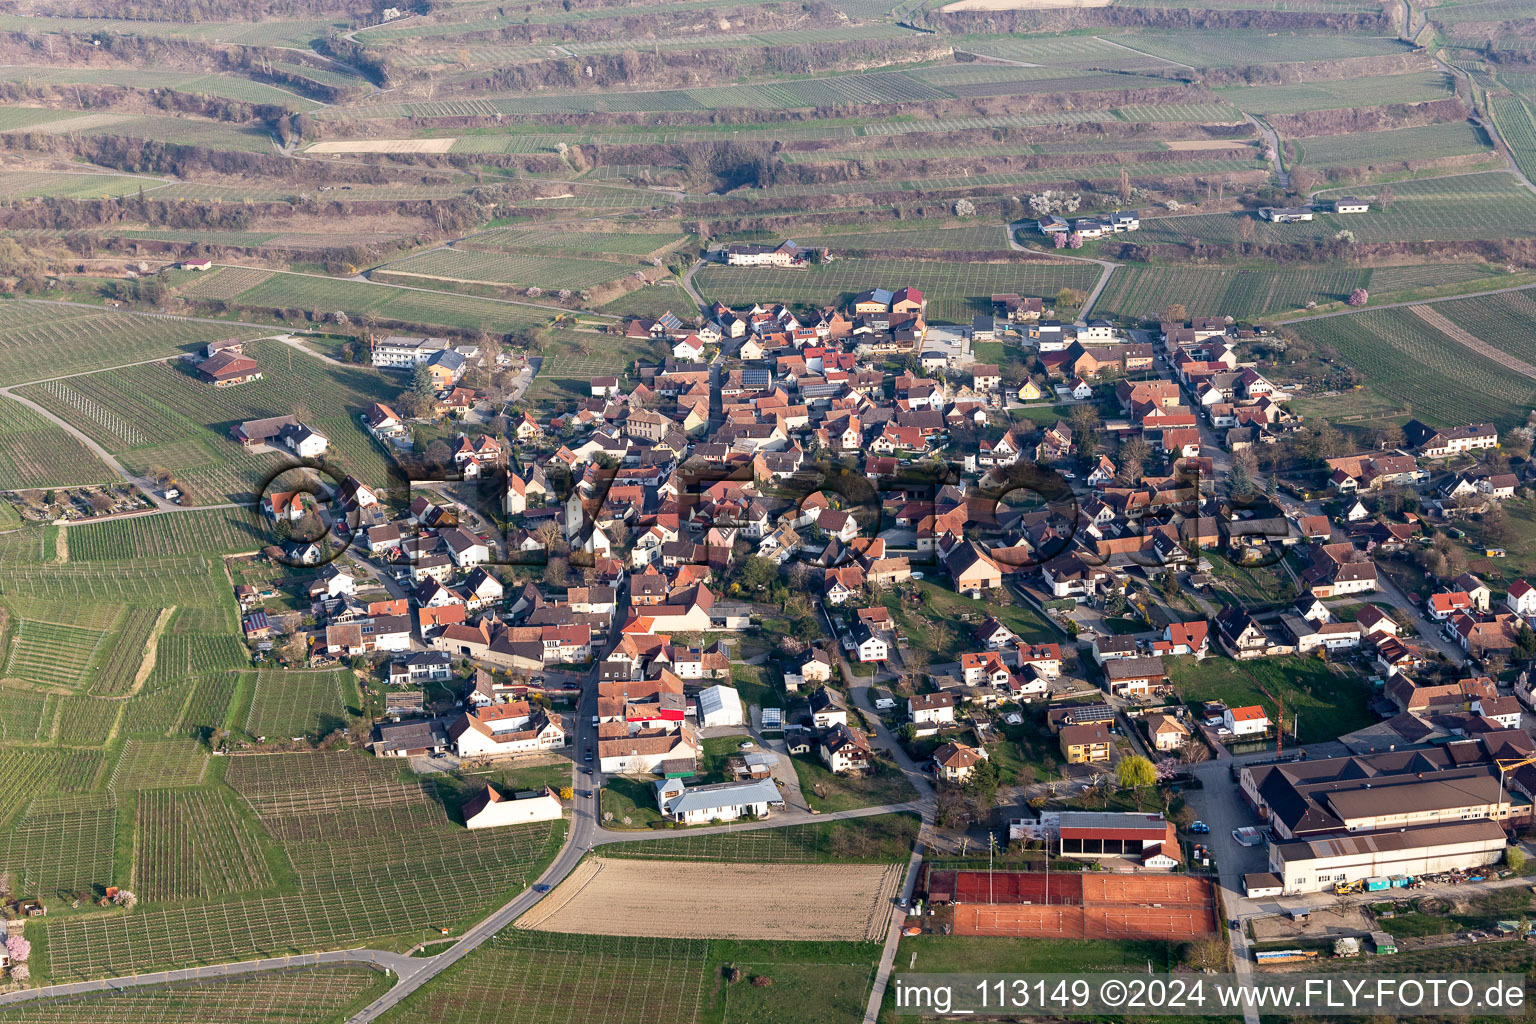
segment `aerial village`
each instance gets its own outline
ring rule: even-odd
[[[997,293],[969,325],[930,325],[922,291],[893,282],[858,293],[846,307],[796,311],[776,303],[632,320],[613,330],[662,354],[621,377],[597,377],[553,415],[502,409],[497,430],[459,430],[439,479],[414,483],[408,509],[352,476],[331,488],[329,512],[307,491],[268,492],[262,510],[289,536],[305,518],[333,516],[351,548],[332,561],[315,542],[291,540],[267,551],[307,570],[306,605],[275,610],[270,589],[237,585],[246,637],[266,659],[370,666],[384,712],[366,739],[374,754],[458,767],[557,755],[574,761],[589,789],[484,794],[464,810],[469,828],[560,816],[571,800],[588,801],[605,828],[681,828],[814,815],[829,793],[905,807],[903,770],[920,772],[937,794],[932,846],[962,854],[998,840],[1133,873],[1210,870],[1242,898],[1333,895],[1488,872],[1530,818],[1536,755],[1529,733],[1536,585],[1490,586],[1429,531],[1498,520],[1500,502],[1529,486],[1529,434],[1504,439],[1486,422],[1435,430],[1416,421],[1355,450],[1293,410],[1274,336],[1263,326],[1182,311],[1137,327],[1072,317],[1053,297]],[[478,403],[460,379],[479,349],[440,338],[376,337],[373,364],[431,384],[439,417]],[[326,439],[291,416],[235,426],[237,440],[321,457]],[[413,418],[381,402],[361,414],[379,444],[408,452]],[[802,254],[786,246],[732,246],[729,262],[791,266]],[[931,904],[957,903],[964,880],[929,876]],[[1333,688],[1364,695],[1367,720],[1341,713]],[[208,372],[256,372],[225,349]],[[1140,806],[1142,786],[1188,795]]]

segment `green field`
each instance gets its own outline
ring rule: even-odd
[[[86,995],[36,1000],[0,1011],[2,1024],[131,1024],[153,1021],[163,1024],[303,1024],[339,1021],[386,992],[392,980],[366,966],[327,966],[279,971],[224,980],[210,979],[159,986],[136,987]]]
[[[1443,71],[1426,71],[1407,74],[1344,79],[1297,84],[1217,87],[1212,92],[1242,109],[1257,114],[1288,114],[1327,109],[1350,109],[1370,105],[1425,102],[1448,98],[1452,95],[1453,88],[1450,76]]]
[[[1371,390],[1410,409],[1413,415],[1429,423],[1445,426],[1490,420],[1505,428],[1523,423],[1536,398],[1536,383],[1452,341],[1403,307],[1323,318],[1291,325],[1303,338],[1331,346],[1350,365],[1365,369]]]
[[[456,1024],[487,1024],[514,1019],[527,1024],[653,1024],[660,1021],[695,1021],[708,1024],[839,1024],[858,1019],[866,999],[879,947],[873,944],[659,939],[533,932],[507,929],[410,997],[384,1019],[391,1024],[422,1024],[452,1021]],[[731,985],[722,975],[726,964],[739,968],[743,979]]]
[[[1536,236],[1536,197],[1505,172],[1487,172],[1399,182],[1392,185],[1394,197],[1386,210],[1375,204],[1369,213],[1356,215],[1319,214],[1311,223],[1275,224],[1254,221],[1252,240],[1259,244],[1288,243],[1309,245],[1332,240],[1339,230],[1348,229],[1362,242],[1468,240],[1491,238],[1519,238]],[[1240,221],[1256,216],[1247,212],[1144,218],[1137,240],[1144,243],[1182,243],[1192,237],[1216,244],[1236,244],[1241,238]],[[1320,198],[1356,194],[1372,198],[1377,192],[1376,187],[1329,188]]]
[[[1052,297],[1064,286],[1089,291],[1100,273],[1093,265],[1026,262],[1007,264],[965,264],[919,261],[846,259],[802,271],[714,266],[703,267],[694,277],[695,287],[706,300],[718,300],[734,307],[778,301],[795,307],[846,306],[862,290],[881,287],[894,290],[908,285],[922,290],[927,303],[927,317],[930,321],[968,323],[973,315],[991,311],[990,294],[1011,291],[1021,295]]]
[[[1387,131],[1352,133],[1295,139],[1304,152],[1303,162],[1314,167],[1351,167],[1405,161],[1413,161],[1491,152],[1491,146],[1481,130],[1466,122],[1451,122]]]
[[[1376,723],[1377,719],[1369,708],[1371,684],[1352,671],[1331,672],[1326,664],[1317,658],[1295,656],[1241,663],[1222,657],[1210,657],[1198,662],[1188,656],[1168,660],[1169,676],[1180,698],[1190,703],[1217,699],[1233,707],[1262,705],[1273,722],[1277,713],[1275,704],[1260,687],[1284,700],[1287,730],[1292,728],[1292,717],[1299,715],[1300,742],[1323,742]]]
[[[1006,230],[998,225],[964,224],[947,228],[926,227],[908,229],[896,223],[887,230],[873,230],[798,236],[794,239],[800,245],[811,248],[826,247],[835,255],[862,250],[887,251],[891,250],[996,252],[1008,250]]]
[[[451,249],[437,249],[390,264],[375,271],[375,276],[436,278],[449,281],[505,285],[534,286],[553,291],[561,289],[582,290],[614,280],[639,268],[637,263],[626,264],[608,261],[563,257],[520,255]]]

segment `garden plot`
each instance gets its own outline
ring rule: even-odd
[[[810,871],[790,866],[589,858],[528,914],[515,923],[518,928],[572,933],[690,938],[767,939],[874,941],[885,935],[906,865],[826,865]],[[685,916],[675,912],[683,902],[691,908]]]

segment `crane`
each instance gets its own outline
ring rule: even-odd
[[[1495,809],[1497,813],[1501,811],[1504,803],[1504,779],[1506,773],[1536,763],[1536,753],[1522,758],[1496,758],[1494,762],[1499,769],[1500,788],[1498,802]]]

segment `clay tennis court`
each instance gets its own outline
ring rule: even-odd
[[[1215,934],[1217,927],[1211,884],[1203,879],[1174,875],[1112,875],[1093,873],[1064,873],[1047,876],[1042,873],[933,870],[925,872],[925,891],[933,902],[952,902],[954,934],[986,936],[1181,940]]]

